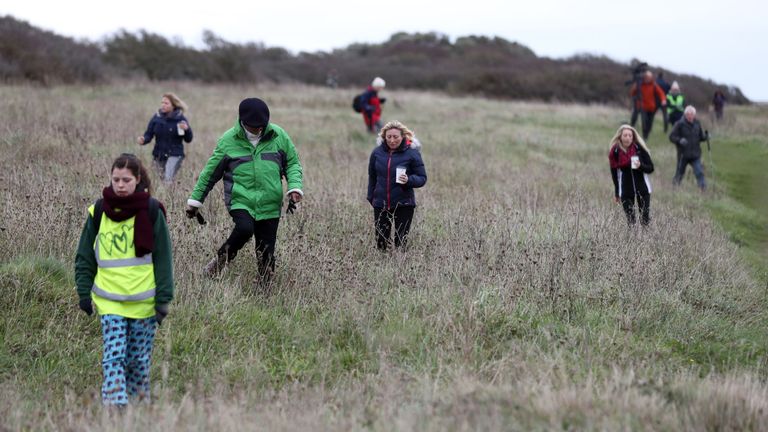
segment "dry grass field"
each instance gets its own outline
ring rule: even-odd
[[[0,87],[0,425],[0,430],[633,430],[768,430],[767,293],[764,270],[764,216],[731,191],[728,150],[716,146],[723,167],[713,191],[700,195],[690,180],[673,190],[674,149],[661,132],[660,117],[649,142],[655,165],[651,226],[628,228],[620,208],[614,203],[606,156],[609,140],[627,113],[612,107],[507,102],[390,90],[384,118],[402,120],[419,135],[429,178],[426,187],[417,191],[418,208],[408,251],[383,254],[375,251],[371,208],[365,200],[367,162],[373,143],[350,106],[353,92],[300,86],[206,86],[195,83],[127,83],[101,87]],[[188,116],[196,135],[175,183],[167,186],[155,179],[155,195],[167,205],[174,252],[176,298],[156,340],[153,361],[153,402],[118,414],[103,410],[99,402],[101,341],[98,321],[78,311],[73,272],[74,253],[88,206],[108,182],[108,167],[115,156],[128,150],[151,162],[151,148],[134,144],[165,90],[177,92],[190,106]],[[253,243],[247,245],[221,280],[207,280],[200,271],[231,229],[218,185],[204,205],[208,225],[200,226],[184,217],[185,201],[218,136],[235,122],[237,103],[246,96],[260,96],[270,104],[272,120],[291,133],[304,167],[306,196],[297,213],[281,219],[275,292],[267,298],[256,293]],[[750,143],[762,152],[768,128],[764,108],[733,108],[730,121],[713,130],[720,143]]]

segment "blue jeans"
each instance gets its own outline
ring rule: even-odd
[[[104,343],[102,364],[104,380],[102,387],[102,400],[104,405],[127,405],[129,398],[136,398],[149,400],[150,392],[149,374],[151,354],[155,332],[155,318],[135,319],[126,318],[118,315],[103,315],[100,317]]]
[[[700,157],[694,158],[686,158],[679,154],[678,155],[678,160],[676,173],[673,179],[673,183],[676,185],[680,184],[684,176],[688,164],[691,165],[699,187],[702,191],[706,189],[706,182]]]

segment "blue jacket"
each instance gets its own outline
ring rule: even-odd
[[[191,126],[186,130],[184,135],[178,135],[177,128],[177,124],[181,121],[189,122],[179,110],[175,110],[167,114],[156,113],[150,120],[144,135],[144,144],[148,144],[155,136],[156,142],[152,153],[155,160],[166,160],[169,156],[184,157],[184,148],[182,140],[187,143],[191,142],[193,138],[193,134]]]
[[[375,148],[371,154],[368,171],[369,175],[367,199],[374,208],[381,208],[391,210],[398,206],[416,206],[414,189],[426,185],[427,177],[425,167],[419,152],[414,149],[413,150],[404,138],[402,144],[396,149],[391,151],[385,142]],[[406,184],[396,184],[396,167],[405,167],[408,180]]]

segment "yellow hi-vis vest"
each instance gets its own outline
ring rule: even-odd
[[[675,95],[669,94],[667,96],[668,103],[667,104],[667,114],[671,114],[676,111],[684,112],[684,98],[682,94]]]
[[[119,223],[110,219],[103,212],[94,244],[94,249],[97,267],[91,294],[92,299],[100,315],[113,314],[129,318],[140,319],[154,316],[155,292],[156,287],[152,253],[137,258],[135,253],[134,236],[134,228],[135,216]],[[94,212],[93,204],[88,210],[93,218]]]

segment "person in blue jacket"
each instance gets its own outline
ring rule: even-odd
[[[187,108],[186,104],[173,93],[166,93],[162,95],[160,107],[150,120],[143,136],[138,136],[138,145],[146,145],[155,137],[155,145],[152,152],[153,158],[153,165],[165,183],[172,182],[181,165],[184,155],[184,142],[189,143],[193,140],[193,133],[188,121],[184,115]]]
[[[398,121],[393,121],[386,124],[380,131],[381,144],[374,149],[370,157],[368,171],[369,175],[367,199],[374,209],[374,225],[376,233],[376,245],[379,250],[385,251],[389,245],[393,222],[395,226],[394,246],[399,247],[406,246],[408,234],[410,229],[416,205],[414,189],[422,187],[426,184],[427,176],[421,153],[410,146],[414,134],[404,125]]]

